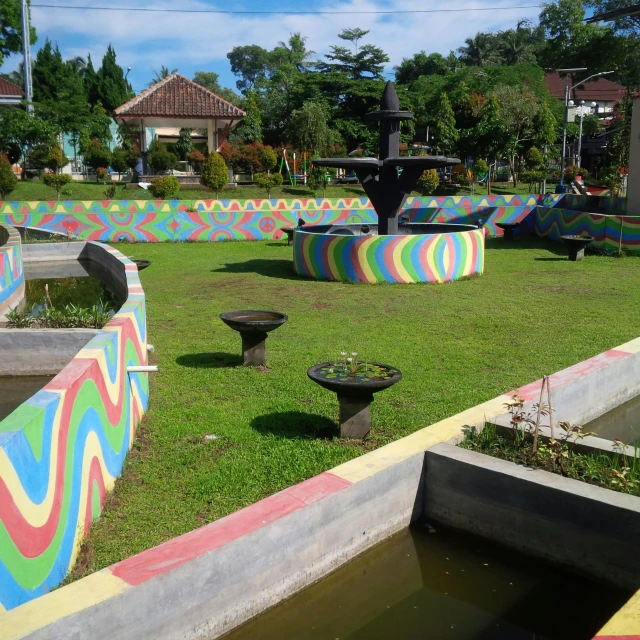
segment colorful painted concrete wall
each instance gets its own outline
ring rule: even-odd
[[[81,541],[92,522],[100,513],[106,494],[112,487],[134,438],[136,428],[148,404],[148,373],[127,373],[127,365],[147,364],[145,298],[135,265],[113,248],[90,243],[88,255],[126,279],[128,294],[126,302],[112,319],[53,380],[0,423],[0,609],[11,609],[49,591],[59,584],[74,564]]]
[[[109,242],[124,240],[140,242],[242,240],[278,239],[282,236],[281,227],[296,225],[299,216],[308,224],[376,222],[377,217],[367,198],[346,198],[333,200],[323,199],[257,200],[147,201],[51,202],[0,202],[0,221],[17,226],[32,227],[94,241]],[[499,221],[519,221],[526,218],[538,204],[554,201],[555,196],[528,195],[524,196],[507,195],[503,196],[467,196],[408,198],[406,208],[411,220],[417,222],[441,222],[476,223],[481,219],[492,234],[501,233],[494,225]]]
[[[583,212],[558,208],[538,207],[535,219],[535,231],[538,236],[547,237],[553,240],[560,240],[561,235],[591,235],[595,240],[588,246],[595,249],[614,252],[619,249],[632,254],[640,254],[640,217],[617,216]]]
[[[14,228],[0,224],[0,317],[16,306],[24,296],[25,285],[24,280],[22,255],[20,235]]]
[[[293,246],[294,268],[298,274],[316,279],[366,283],[387,283],[448,282],[473,274],[482,273],[484,266],[484,232],[478,228],[473,230],[443,234],[396,236],[344,236],[314,233],[295,232]]]

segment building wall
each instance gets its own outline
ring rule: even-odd
[[[105,265],[126,281],[128,296],[123,306],[107,325],[87,344],[55,378],[0,423],[0,610],[13,608],[49,591],[60,583],[74,564],[80,544],[92,522],[100,513],[107,492],[112,488],[133,440],[136,428],[148,404],[148,373],[127,373],[127,365],[147,364],[145,298],[135,265],[116,250],[100,244],[89,243],[86,257]]]

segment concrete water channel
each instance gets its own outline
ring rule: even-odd
[[[606,586],[471,535],[460,533],[435,523],[420,522],[366,552],[319,582],[225,636],[225,640],[334,640],[422,640],[426,638],[460,640],[483,639],[490,640],[589,640],[627,600],[630,592]],[[566,615],[578,611],[589,611],[589,616]]]

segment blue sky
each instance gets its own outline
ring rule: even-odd
[[[417,0],[326,0],[320,3],[289,0],[271,2],[260,0],[136,0],[135,4],[128,0],[51,0],[51,4],[82,6],[132,6],[180,9],[265,10],[312,10],[361,11],[405,9],[461,8],[466,11],[458,13],[388,15],[240,15],[69,10],[32,7],[32,22],[38,33],[37,49],[47,37],[58,44],[65,58],[90,53],[97,67],[108,44],[112,43],[116,50],[118,63],[125,68],[132,66],[129,78],[137,91],[144,89],[153,76],[153,70],[164,65],[189,77],[197,70],[218,72],[223,85],[236,87],[226,55],[234,46],[252,44],[271,48],[297,31],[308,37],[308,46],[320,56],[338,41],[336,34],[346,27],[358,27],[371,30],[365,41],[382,47],[390,57],[389,71],[405,57],[421,50],[446,54],[461,45],[465,39],[480,30],[510,28],[520,19],[537,17],[539,9],[506,10],[508,6],[534,4],[524,0],[451,0],[444,2]],[[3,72],[17,67],[19,56],[13,56],[4,63]],[[471,12],[476,7],[504,7],[498,11]],[[44,0],[31,0],[35,3],[45,4]]]

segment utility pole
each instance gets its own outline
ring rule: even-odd
[[[22,22],[23,55],[24,77],[24,86],[25,98],[27,102],[27,113],[33,113],[33,90],[32,86],[30,44],[29,6],[27,0],[21,0]]]

